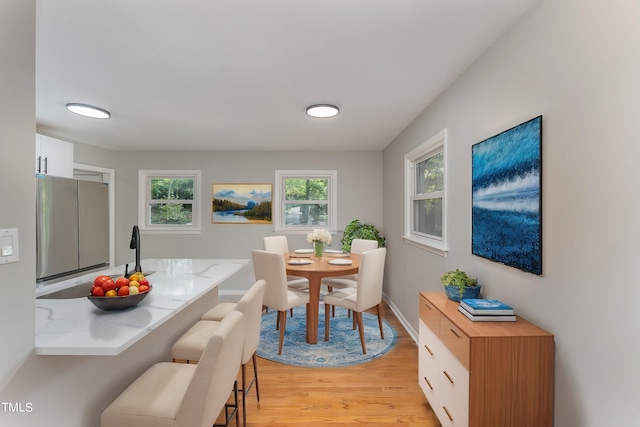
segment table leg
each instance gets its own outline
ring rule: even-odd
[[[318,340],[319,309],[321,277],[313,275],[309,278],[309,284],[310,302],[307,306],[306,316],[307,334],[307,342],[311,344],[317,344]]]

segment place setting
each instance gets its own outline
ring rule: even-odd
[[[290,259],[288,262],[289,265],[308,265],[313,263],[314,262],[310,259],[306,258],[301,259],[299,258],[292,258],[294,259]]]
[[[324,252],[327,256],[332,257],[347,257],[351,255],[350,253],[339,250],[326,249]]]
[[[304,249],[297,249],[292,253],[290,253],[290,257],[293,258],[310,258],[314,254],[314,250],[312,249],[306,249],[302,248]]]
[[[327,262],[332,265],[344,266],[348,265],[352,265],[353,261],[351,259],[335,258],[337,259],[332,259]]]

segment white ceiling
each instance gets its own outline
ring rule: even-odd
[[[98,1],[76,0],[37,0],[36,114],[38,131],[55,137],[120,150],[381,150],[385,147],[425,108],[504,33],[538,0],[118,0]],[[109,110],[113,116],[107,120],[83,118],[64,109],[68,102],[88,103]],[[329,119],[314,119],[305,115],[306,106],[324,101],[340,106],[340,115]]]

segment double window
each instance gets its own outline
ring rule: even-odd
[[[287,230],[304,232],[317,228],[324,228],[328,230],[335,230],[337,221],[337,172],[333,170],[307,171],[291,171],[277,170],[276,175],[276,181],[274,198],[275,220],[275,229],[282,231]]]
[[[405,240],[429,250],[445,255],[447,250],[446,236],[446,130],[444,130],[405,155]]]
[[[200,170],[139,170],[139,225],[141,230],[171,233],[192,233],[200,231],[199,199],[200,195]]]

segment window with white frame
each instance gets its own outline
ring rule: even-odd
[[[200,232],[200,211],[199,207],[200,189],[200,180],[201,172],[197,170],[139,170],[138,188],[139,194],[138,223],[141,230],[148,232],[186,234]]]
[[[447,253],[446,226],[446,128],[405,155],[405,232],[404,239],[408,242],[443,255]]]
[[[305,232],[318,228],[324,228],[331,231],[336,230],[337,218],[337,172],[333,170],[297,171],[277,170],[275,178],[276,182],[274,193],[274,229],[282,231],[296,231]]]

